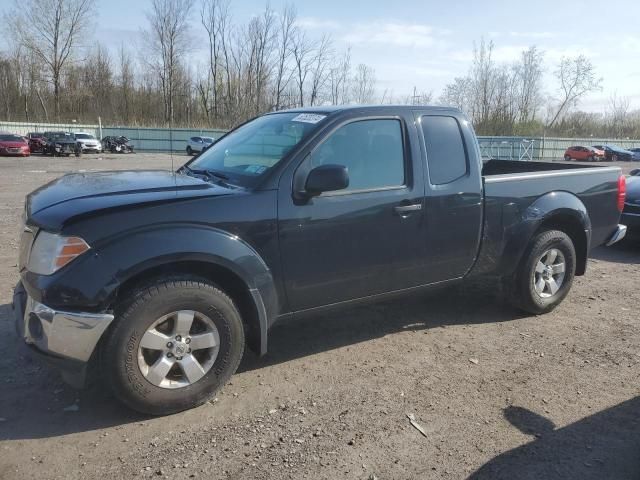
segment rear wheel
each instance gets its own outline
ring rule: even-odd
[[[571,161],[572,158],[568,155],[565,155],[564,158],[565,161]]]
[[[149,287],[138,291],[125,301],[126,308],[117,317],[104,345],[102,359],[102,368],[115,395],[131,408],[141,412],[156,415],[165,415],[197,406],[205,402],[225,384],[238,367],[243,354],[245,338],[243,324],[239,313],[232,300],[221,290],[207,281],[193,278],[181,278],[173,280],[159,280]]]
[[[187,150],[186,148],[187,153],[189,156],[193,155],[193,151],[191,147],[189,146],[187,146]]]
[[[507,284],[507,289],[511,303],[518,308],[533,314],[540,314],[549,312],[562,302],[570,290],[574,279],[576,260],[575,248],[572,241],[565,232],[554,230],[542,232],[535,236],[523,258],[514,276]]]

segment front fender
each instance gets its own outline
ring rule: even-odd
[[[135,232],[129,232],[98,247],[98,254],[106,263],[119,266],[114,272],[114,281],[106,293],[110,299],[114,298],[119,287],[127,281],[148,270],[180,262],[195,262],[213,265],[225,268],[241,279],[248,288],[258,316],[260,335],[260,352],[266,353],[267,330],[278,314],[278,303],[275,283],[270,269],[255,249],[237,236],[219,229],[198,225],[160,226]]]
[[[23,281],[30,294],[39,301],[53,307],[61,306],[71,310],[102,312],[112,309],[118,290],[123,284],[148,270],[181,262],[197,262],[225,268],[236,276],[246,285],[258,316],[260,336],[260,352],[266,353],[267,330],[279,313],[278,297],[271,271],[259,254],[247,243],[233,234],[209,226],[186,224],[166,224],[123,233],[94,243],[91,250],[52,276],[45,276],[24,272]]]
[[[500,270],[508,274],[513,273],[519,264],[521,259],[529,245],[531,239],[543,225],[554,225],[558,228],[566,226],[566,230],[572,230],[568,233],[584,235],[585,247],[585,255],[589,248],[591,233],[591,224],[586,206],[577,196],[565,191],[553,191],[539,197],[520,214],[507,210],[503,211],[503,218],[505,245]]]

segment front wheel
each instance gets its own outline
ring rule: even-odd
[[[568,235],[561,231],[552,230],[542,232],[534,237],[517,270],[514,278],[507,282],[507,289],[511,303],[518,308],[533,314],[543,314],[551,311],[562,302],[570,290],[575,276],[576,257],[574,244]]]
[[[245,337],[242,319],[231,298],[210,282],[201,279],[188,277],[169,280],[159,280],[147,288],[139,290],[124,302],[125,307],[115,320],[104,345],[101,365],[114,394],[129,407],[146,414],[163,415],[177,412],[197,406],[207,401],[225,384],[238,367],[244,351]]]

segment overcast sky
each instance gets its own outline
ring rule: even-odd
[[[470,0],[434,1],[416,0],[370,1],[320,0],[316,1],[295,1],[300,23],[312,35],[331,34],[337,51],[352,46],[352,64],[365,63],[375,68],[378,92],[387,89],[397,96],[411,93],[415,85],[419,91],[433,91],[437,98],[444,86],[456,76],[464,75],[469,70],[473,43],[482,37],[495,42],[495,60],[509,62],[518,58],[521,51],[531,45],[538,45],[545,53],[547,93],[553,94],[554,88],[552,74],[561,56],[584,54],[591,58],[603,80],[603,90],[590,96],[579,105],[581,109],[603,111],[613,93],[631,98],[632,108],[640,108],[640,0],[579,1],[575,0],[502,1],[492,0],[474,1]],[[122,43],[134,46],[146,22],[145,12],[150,7],[147,0],[98,0],[96,39],[114,49]],[[232,12],[236,23],[245,23],[264,8],[265,0],[232,0]],[[191,14],[195,33],[200,29],[198,9]],[[285,1],[271,0],[271,6],[279,11]],[[194,51],[194,58],[204,58],[205,51]]]

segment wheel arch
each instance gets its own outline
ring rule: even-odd
[[[257,289],[252,289],[240,275],[228,267],[215,262],[200,260],[168,260],[141,268],[122,283],[114,293],[112,300],[113,307],[117,311],[131,293],[153,283],[159,279],[169,279],[195,277],[211,282],[220,288],[231,298],[238,309],[245,325],[247,346],[258,355],[266,354],[267,346],[266,328],[268,323],[261,295]]]
[[[262,355],[267,351],[267,330],[279,313],[279,305],[275,282],[268,266],[256,251],[240,238],[227,232],[203,225],[168,225],[118,236],[99,248],[98,255],[113,272],[113,280],[104,288],[106,303],[110,309],[116,309],[123,299],[135,289],[157,278],[174,278],[178,275],[199,277],[216,284],[233,299],[248,327],[247,343],[251,349]]]
[[[578,197],[571,193],[564,191],[554,191],[541,196],[523,212],[520,230],[511,236],[507,250],[512,255],[507,255],[509,264],[503,264],[504,271],[512,271],[519,265],[533,238],[540,233],[547,230],[558,230],[567,234],[573,242],[576,252],[576,276],[585,275],[588,253],[591,240],[591,224],[586,207]]]

